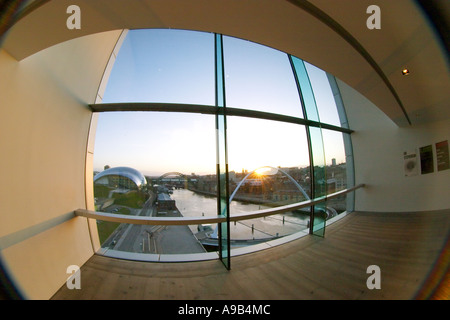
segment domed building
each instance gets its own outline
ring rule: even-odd
[[[141,190],[147,183],[145,176],[139,171],[133,168],[127,167],[113,167],[105,170],[98,174],[94,178],[94,185],[101,185],[116,188],[121,188],[131,190]]]
[[[103,171],[94,176],[94,198],[96,209],[102,211],[114,204],[119,205],[123,205],[130,207],[138,208],[142,206],[146,199],[146,188],[147,182],[145,176],[136,169],[128,167],[114,167]]]

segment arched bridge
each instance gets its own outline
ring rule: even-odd
[[[229,199],[230,204],[236,193],[241,186],[248,177],[252,174],[256,172],[261,169],[265,169],[265,168],[277,170],[279,171],[290,179],[303,195],[305,199],[310,200],[310,197],[295,179],[285,171],[282,169],[269,166],[264,166],[256,169],[247,174],[239,183],[231,195]],[[331,207],[327,206],[323,209],[325,209],[327,216],[328,217],[332,217],[337,215],[337,213],[335,209]]]
[[[264,166],[256,169],[247,174],[239,183],[236,187],[234,191],[231,195],[229,199],[230,204],[236,193],[241,186],[250,175],[256,172],[261,169],[265,169],[265,168],[277,170],[279,171],[289,178],[299,190],[307,200],[310,200],[310,198],[303,188],[301,187],[295,179],[286,172],[280,168],[277,168],[269,166]]]
[[[177,188],[186,188],[193,183],[195,184],[197,181],[197,179],[191,175],[187,175],[180,172],[176,172],[174,171],[172,172],[168,172],[163,174],[157,178],[156,177],[156,182],[159,184],[168,185],[166,186]]]
[[[188,177],[188,176],[182,173],[178,172],[167,172],[169,173],[165,173],[158,178],[157,180],[161,180],[167,177],[172,176],[179,176],[183,177],[187,179]]]

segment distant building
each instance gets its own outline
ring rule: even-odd
[[[94,185],[102,185],[107,186],[113,188],[121,188],[131,190],[142,190],[147,183],[145,176],[137,170],[129,167],[113,167],[105,170],[95,175],[94,180]]]
[[[166,193],[159,193],[157,197],[157,206],[158,214],[163,213],[160,211],[172,210],[176,210],[175,200],[171,199],[170,195]]]

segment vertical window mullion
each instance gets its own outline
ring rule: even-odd
[[[310,160],[311,188],[311,198],[316,199],[326,196],[326,183],[325,160],[324,146],[320,127],[312,127],[306,126]],[[293,56],[289,55],[290,60],[302,105],[302,107],[305,119],[320,122],[319,116],[311,84],[303,61]],[[310,234],[323,236],[325,229],[325,217],[322,216],[324,208],[326,208],[326,201],[323,205],[311,207],[310,224]]]
[[[216,155],[217,160],[216,164],[217,184],[217,209],[218,215],[222,215],[226,217],[226,222],[218,224],[219,255],[220,259],[227,269],[230,269],[230,233],[229,186],[227,148],[226,121],[226,109],[225,88],[223,54],[223,46],[222,35],[216,33],[215,38],[215,60],[216,104],[217,109],[216,118]]]

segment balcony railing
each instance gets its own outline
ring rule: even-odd
[[[82,209],[78,209],[74,212],[76,216],[105,221],[130,224],[174,226],[175,225],[193,225],[223,223],[227,221],[226,217],[221,215],[210,217],[205,216],[193,217],[163,217],[133,216],[94,211]],[[322,197],[282,206],[254,211],[245,213],[240,213],[229,217],[230,222],[259,218],[288,212],[317,205],[328,200],[333,199],[354,191],[365,186],[363,183],[357,186],[339,191]],[[103,248],[99,253],[114,257],[134,260],[153,261],[191,261],[217,259],[218,257],[217,252],[212,252],[196,254],[157,254],[145,253],[123,252],[115,250]],[[308,234],[305,230],[298,233],[270,241],[266,244],[253,245],[252,248],[241,248],[232,250],[231,256],[247,253],[282,244]]]
[[[201,216],[197,217],[159,217],[137,216],[132,216],[120,214],[115,214],[82,209],[75,210],[75,215],[98,220],[123,223],[131,224],[152,225],[190,225],[201,224],[222,223],[227,221],[226,217],[221,215],[210,217]],[[320,203],[343,195],[356,190],[356,189],[364,187],[364,183],[351,188],[344,189],[329,195],[314,199],[287,205],[244,213],[236,214],[230,217],[230,221],[238,221],[259,218],[292,211],[313,206]]]

